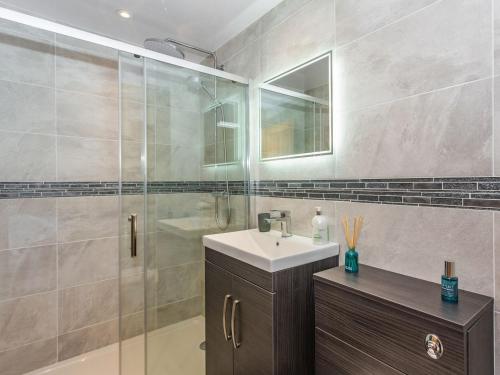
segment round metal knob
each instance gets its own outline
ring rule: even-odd
[[[426,336],[425,343],[425,349],[429,357],[436,360],[442,357],[444,350],[443,345],[440,339],[437,335],[433,334],[429,334]]]

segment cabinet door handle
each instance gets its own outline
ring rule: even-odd
[[[236,333],[235,324],[237,308],[240,302],[239,300],[235,300],[232,305],[231,323],[231,327],[232,337],[233,347],[236,349],[240,347],[241,343],[242,342],[237,341],[237,337],[238,335]]]
[[[137,214],[130,214],[128,220],[130,223],[130,245],[131,257],[133,258],[137,256]]]
[[[227,341],[231,340],[231,333],[228,334],[227,332],[226,323],[227,319],[226,318],[226,314],[228,302],[232,297],[230,294],[227,294],[224,299],[223,310],[222,319],[222,323],[224,335],[225,340]]]
[[[442,342],[438,336],[434,334],[428,334],[426,337],[425,344],[425,348],[427,353],[429,357],[436,360],[440,359],[443,355],[444,349]]]

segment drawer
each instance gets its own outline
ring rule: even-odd
[[[354,293],[348,292],[334,286],[315,281],[315,312],[316,326],[340,340],[402,372],[411,375],[426,375],[430,374],[451,375],[466,374],[465,364],[466,348],[465,334],[451,329],[431,320],[395,308]],[[430,333],[438,335],[443,344],[444,352],[443,356],[436,360],[429,357],[426,352],[424,344],[426,335]]]
[[[315,375],[321,375],[402,375],[404,374],[351,346],[318,328],[315,329],[315,346],[316,350],[315,357]]]

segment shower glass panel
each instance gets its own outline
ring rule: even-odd
[[[202,236],[206,234],[246,229],[248,217],[248,196],[246,192],[247,93],[249,87],[238,83],[170,64],[126,54],[120,54],[121,111],[122,239],[120,270],[121,374],[176,375],[205,375],[204,340],[204,272]],[[136,220],[137,255],[133,256],[133,224],[129,219]]]

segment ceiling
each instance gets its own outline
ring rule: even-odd
[[[133,44],[142,46],[144,39],[149,37],[172,38],[210,50],[215,50],[240,32],[283,0],[0,0],[0,6],[19,11],[60,23],[113,38]],[[123,19],[116,14],[118,9],[125,9],[132,13],[132,19]]]

